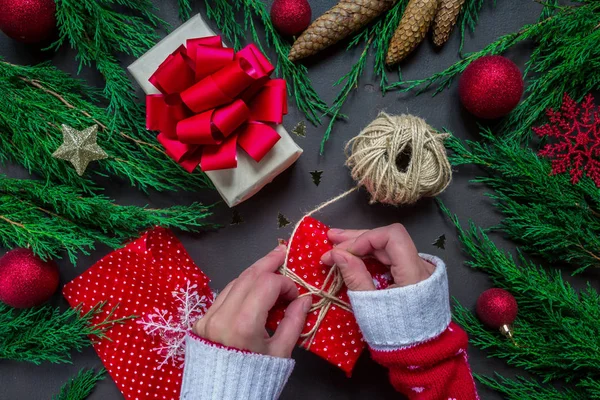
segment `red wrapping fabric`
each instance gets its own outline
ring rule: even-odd
[[[205,171],[237,167],[237,144],[258,162],[270,151],[280,138],[273,125],[282,123],[283,116],[287,113],[287,101],[286,82],[281,79],[269,79],[274,68],[257,47],[251,44],[237,53],[222,46],[220,36],[188,39],[185,46],[181,46],[163,62],[149,80],[162,94],[147,95],[147,129],[160,131],[158,139],[165,149],[166,153],[190,173],[199,165]]]
[[[163,358],[157,350],[164,345],[160,338],[148,334],[139,322],[143,316],[155,313],[157,309],[174,316],[177,312],[177,303],[173,301],[173,292],[185,287],[187,283],[196,284],[198,292],[212,299],[212,294],[208,286],[209,279],[193,262],[183,246],[169,229],[157,228],[148,232],[122,249],[112,252],[64,287],[63,294],[72,307],[81,306],[84,313],[102,301],[106,301],[105,312],[95,317],[91,323],[102,322],[112,308],[117,307],[113,318],[121,318],[133,315],[140,317],[115,326],[108,331],[105,339],[100,340],[94,339],[94,348],[111,376],[126,399],[179,399],[183,368],[180,364],[163,363]]]
[[[333,305],[327,313],[316,334],[309,350],[342,369],[349,377],[361,353],[366,346],[356,321],[352,313]],[[318,288],[322,288],[324,279],[327,275],[330,267],[321,263],[320,259],[322,255],[333,248],[327,237],[329,227],[310,217],[305,217],[298,229],[292,241],[287,264],[288,268],[307,282]],[[392,279],[388,268],[374,259],[364,259],[377,289],[386,289],[390,284]],[[267,323],[267,328],[275,330],[278,324],[283,318],[286,304],[278,303],[270,313]],[[307,333],[317,320],[318,311],[316,310],[308,315],[303,333]],[[345,302],[350,303],[345,285],[339,293],[337,297]],[[306,289],[298,285],[300,294],[307,293]],[[297,344],[305,348],[309,346],[303,344],[302,337]],[[313,296],[313,304],[319,300],[318,296]]]

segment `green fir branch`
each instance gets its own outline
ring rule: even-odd
[[[512,141],[507,141],[494,135],[491,131],[483,129],[481,135],[484,140],[479,142],[469,141],[464,142],[452,135],[446,142],[446,146],[454,152],[449,158],[453,165],[474,164],[483,168],[489,175],[473,180],[486,185],[494,191],[489,196],[495,200],[495,206],[503,213],[504,218],[499,228],[505,232],[526,251],[543,257],[552,262],[568,263],[574,266],[576,273],[591,267],[600,267],[600,190],[591,179],[584,177],[578,184],[572,185],[567,174],[551,175],[551,164],[548,160],[539,158],[532,150]]]
[[[483,0],[466,0],[462,8],[461,12],[457,21],[457,26],[459,27],[460,39],[460,43],[459,52],[461,55],[464,47],[465,34],[469,31],[472,33],[474,32],[479,19],[479,15],[485,1]],[[494,8],[496,5],[496,0],[492,0],[492,4]]]
[[[143,121],[143,107],[138,103],[134,89],[124,69],[119,64],[117,57],[122,54],[135,57],[139,57],[160,39],[155,28],[166,27],[166,23],[155,15],[156,7],[148,0],[55,0],[57,5],[57,23],[60,37],[51,47],[57,49],[67,43],[77,51],[76,58],[79,62],[79,69],[94,65],[105,80],[104,96],[108,99],[108,112],[114,115],[108,126],[110,130],[119,130],[123,126],[133,129]]]
[[[329,139],[335,123],[341,116],[341,110],[351,92],[353,92],[358,86],[359,79],[363,72],[366,64],[367,57],[374,35],[371,35],[367,41],[364,49],[361,54],[357,63],[353,65],[351,70],[340,78],[334,85],[334,87],[344,83],[341,90],[334,100],[333,105],[328,109],[328,114],[332,116],[328,125],[320,145],[320,154],[324,153],[325,144]]]
[[[475,378],[480,382],[503,395],[506,400],[537,400],[541,399],[548,400],[585,400],[590,398],[580,391],[569,389],[564,389],[560,390],[548,384],[542,384],[534,380],[518,377],[514,380],[503,377],[497,374],[495,378],[488,377],[475,374]]]
[[[211,207],[196,203],[189,206],[174,206],[163,209],[155,209],[144,207],[117,205],[110,199],[102,195],[88,196],[79,190],[65,185],[48,185],[39,181],[11,179],[0,174],[0,244],[5,248],[20,247],[29,247],[42,259],[59,258],[65,251],[72,264],[76,263],[78,253],[89,254],[97,241],[113,248],[119,248],[129,239],[137,237],[142,231],[157,226],[176,228],[186,231],[196,231],[216,226],[206,221],[211,214]]]
[[[84,400],[92,393],[95,388],[97,383],[105,378],[106,370],[102,369],[98,372],[92,369],[81,369],[76,376],[71,379],[61,387],[59,394],[52,397],[52,400]]]
[[[341,112],[343,107],[350,95],[357,87],[366,65],[369,50],[374,49],[375,53],[375,72],[380,78],[380,85],[383,92],[387,81],[387,74],[385,64],[385,59],[389,42],[403,14],[407,1],[403,0],[397,3],[381,18],[375,23],[367,27],[353,37],[347,47],[347,51],[357,46],[361,43],[365,43],[365,46],[359,57],[358,61],[353,65],[349,71],[334,83],[334,87],[343,85],[327,112],[331,119],[328,125],[321,143],[320,149],[320,153],[323,154],[325,145],[329,139],[333,131],[333,127],[339,118],[346,118]]]
[[[462,228],[457,217],[451,214],[447,208],[440,203],[442,210],[450,216],[457,229],[464,252],[471,258],[465,263],[470,267],[488,274],[494,286],[509,290],[514,296],[519,306],[519,314],[514,324],[516,345],[502,336],[499,332],[488,329],[468,310],[457,303],[453,317],[468,333],[472,344],[488,351],[489,356],[503,359],[510,365],[525,369],[540,376],[545,383],[561,379],[574,385],[583,379],[598,379],[600,374],[600,296],[590,285],[578,293],[568,282],[564,281],[559,271],[545,269],[531,262],[520,253],[518,265],[509,254],[498,249],[484,232],[471,223],[467,231]]]
[[[228,0],[205,0],[208,18],[215,21],[219,30],[233,45],[237,51],[250,37],[264,52],[265,48],[255,25],[255,21],[259,21],[264,28],[266,46],[272,49],[276,56],[276,68],[275,75],[280,76],[287,81],[289,95],[294,99],[298,108],[314,126],[320,124],[321,115],[327,113],[328,109],[326,104],[320,97],[313,87],[308,76],[308,70],[304,65],[291,62],[287,59],[291,45],[279,34],[273,25],[264,3],[259,0],[237,0],[232,2]],[[238,17],[238,13],[242,14],[242,24]]]
[[[577,386],[585,390],[587,395],[587,399],[592,400],[596,400],[600,399],[600,380],[596,380],[591,378],[588,378],[581,381]]]
[[[178,0],[179,19],[182,21],[186,21],[191,18],[192,7],[190,1],[191,0]]]
[[[71,363],[71,353],[73,349],[79,351],[91,344],[89,336],[99,339],[106,338],[105,333],[116,324],[120,324],[135,317],[113,318],[117,308],[112,309],[99,323],[91,324],[91,322],[97,315],[104,314],[105,303],[100,303],[87,312],[82,314],[79,308],[70,308],[64,312],[50,306],[45,306],[18,310],[10,307],[0,302],[0,357],[2,359],[31,362],[37,365],[43,362],[60,363]]]
[[[103,108],[95,104],[101,94],[97,89],[90,88],[83,82],[70,76],[46,63],[34,66],[21,66],[4,62],[0,61],[0,161],[9,162],[22,165],[30,172],[52,181],[75,186],[90,192],[96,187],[90,178],[95,174],[102,176],[116,176],[145,191],[152,189],[161,191],[182,189],[191,190],[213,187],[204,173],[189,174],[173,161],[145,129],[144,116],[132,127],[125,123],[116,122],[117,130],[109,128],[111,124],[115,125],[114,118]],[[80,130],[95,124],[99,124],[98,143],[108,154],[109,158],[93,163],[83,178],[78,176],[73,167],[66,161],[53,158],[52,153],[62,144],[62,134],[60,127],[63,123]]]
[[[502,36],[481,50],[471,53],[445,70],[424,79],[405,81],[401,80],[387,86],[386,90],[415,91],[420,94],[434,87],[434,96],[449,87],[455,78],[459,76],[470,63],[483,56],[501,54],[523,41],[531,40],[535,43],[535,47],[526,65],[525,78],[527,82],[524,99],[505,119],[501,125],[500,132],[509,139],[528,139],[531,134],[530,128],[542,119],[546,110],[551,107],[558,107],[561,103],[563,94],[568,93],[574,100],[579,101],[588,93],[600,87],[600,77],[598,73],[600,54],[600,46],[596,46],[600,39],[600,2],[588,0],[569,6],[557,6],[555,1],[551,0],[543,9],[541,18],[538,22],[526,25],[517,32]]]

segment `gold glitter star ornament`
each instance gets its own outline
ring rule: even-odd
[[[98,125],[94,125],[82,131],[78,131],[71,127],[63,124],[61,128],[63,135],[63,143],[52,155],[54,158],[66,160],[71,162],[75,168],[79,176],[82,176],[91,161],[104,159],[108,157],[107,153],[97,144],[97,135]]]

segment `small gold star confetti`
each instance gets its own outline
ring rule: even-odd
[[[63,144],[51,155],[55,158],[66,160],[71,162],[75,168],[79,176],[82,176],[90,162],[93,161],[107,158],[108,156],[97,143],[97,135],[98,125],[92,126],[81,131],[78,131],[71,127],[63,124],[61,128],[63,135]]]
[[[300,137],[305,137],[306,135],[306,125],[304,121],[301,121],[293,128],[292,133]]]

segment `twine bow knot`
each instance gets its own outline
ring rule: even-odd
[[[304,339],[302,344],[308,351],[313,342],[317,332],[331,307],[336,306],[347,311],[352,312],[351,305],[337,296],[344,285],[344,281],[339,268],[335,265],[332,266],[324,280],[322,287],[319,288],[307,282],[295,273],[287,268],[287,258],[285,264],[280,267],[279,271],[283,276],[287,276],[299,286],[308,291],[298,297],[313,296],[321,297],[318,301],[313,302],[309,312],[318,311],[317,319],[309,331],[301,334],[300,337]]]

